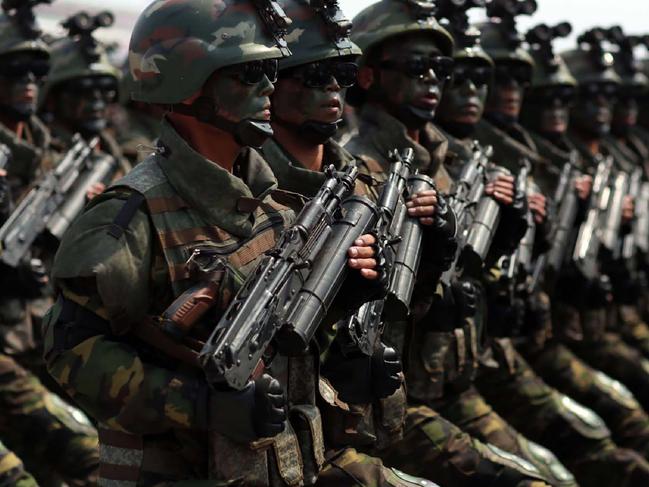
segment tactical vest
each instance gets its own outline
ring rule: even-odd
[[[152,157],[144,161],[118,183],[117,188],[126,188],[140,197],[155,233],[158,247],[167,269],[173,296],[177,297],[196,281],[188,262],[197,251],[209,261],[201,261],[202,266],[209,266],[219,261],[225,264],[225,272],[218,273],[220,295],[215,306],[218,311],[225,310],[231,298],[256,265],[260,257],[274,246],[280,234],[292,217],[292,211],[269,198],[261,200],[242,197],[238,203],[241,210],[249,211],[254,222],[251,235],[243,240],[206,221],[198,211],[188,205],[174,189],[157,163],[157,157]],[[303,356],[289,359],[279,356],[273,361],[270,373],[281,382],[287,391],[290,407],[287,428],[271,440],[249,445],[236,443],[221,435],[211,432],[209,440],[210,451],[200,451],[200,455],[209,456],[210,478],[221,480],[244,479],[246,485],[276,487],[310,485],[324,462],[324,452],[320,414],[314,405],[317,382],[317,357],[308,354]],[[144,437],[123,433],[100,425],[100,446],[101,454],[100,485],[110,485],[116,480],[137,483],[142,460],[146,457]],[[191,339],[204,340],[211,330],[198,326],[190,332]],[[117,453],[121,457],[118,465],[107,460],[116,458]],[[148,452],[149,457],[156,456],[156,452]]]

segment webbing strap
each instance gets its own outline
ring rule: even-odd
[[[145,200],[145,196],[137,192],[133,192],[129,197],[124,204],[117,215],[116,215],[107,232],[111,236],[116,239],[122,238],[121,237],[135,215],[136,212]]]

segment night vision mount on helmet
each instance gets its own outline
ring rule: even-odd
[[[553,43],[555,39],[568,37],[572,31],[572,27],[570,23],[566,22],[562,22],[554,26],[549,26],[546,24],[540,24],[527,31],[525,38],[530,47],[530,52],[535,62],[534,74],[532,80],[532,88],[538,88],[554,86],[569,86],[576,87],[577,82],[570,72],[562,58],[555,53]]]
[[[575,78],[580,85],[591,83],[606,83],[619,85],[621,80],[614,70],[614,57],[606,45],[609,35],[605,29],[599,28],[592,28],[577,37],[578,48],[562,53],[561,55]]]
[[[615,64],[615,68],[622,81],[625,90],[629,90],[632,94],[639,95],[643,94],[649,86],[649,80],[642,70],[640,62],[634,54],[635,47],[643,45],[649,45],[649,40],[648,36],[638,36],[626,35],[620,26],[614,26],[604,31],[610,44],[617,47],[617,51],[614,54]]]
[[[489,66],[493,66],[493,61],[482,48],[480,44],[480,31],[469,24],[468,10],[475,8],[484,8],[486,5],[486,0],[439,0],[437,4],[437,9],[435,15],[441,25],[451,33],[455,41],[455,48],[453,56],[456,61],[469,60],[473,62],[480,62]]]
[[[4,15],[0,16],[0,56],[7,54],[22,52],[30,52],[37,53],[45,58],[49,57],[49,50],[46,44],[41,40],[42,30],[38,27],[33,10],[38,4],[50,4],[53,0],[3,0],[1,5]]]

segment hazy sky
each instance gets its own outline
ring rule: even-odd
[[[578,33],[594,25],[608,26],[618,24],[622,26],[627,33],[649,33],[649,0],[537,0],[539,8],[534,16],[521,18],[519,24],[523,29],[543,22],[553,24],[561,21],[568,20],[573,24],[574,32]],[[125,38],[132,22],[139,12],[148,4],[151,0],[56,0],[52,6],[45,6],[40,9],[45,14],[57,10],[67,11],[77,9],[98,10],[106,7],[114,10],[118,17],[117,22],[120,28],[119,41],[129,42]],[[339,0],[346,15],[351,18],[366,6],[371,4],[374,0]],[[563,42],[563,46],[570,45],[572,41]],[[51,20],[48,25],[54,25]]]

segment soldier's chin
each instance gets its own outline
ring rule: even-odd
[[[106,128],[107,124],[106,119],[93,119],[87,120],[82,121],[79,125],[79,129],[83,134],[87,134],[92,135],[98,134]]]
[[[423,122],[432,122],[435,117],[436,110],[427,109],[418,107],[413,105],[408,105],[407,109],[408,109],[409,113],[417,119]]]
[[[25,121],[35,114],[36,108],[33,103],[16,103],[9,105],[3,105],[2,108],[12,119],[19,121]]]

